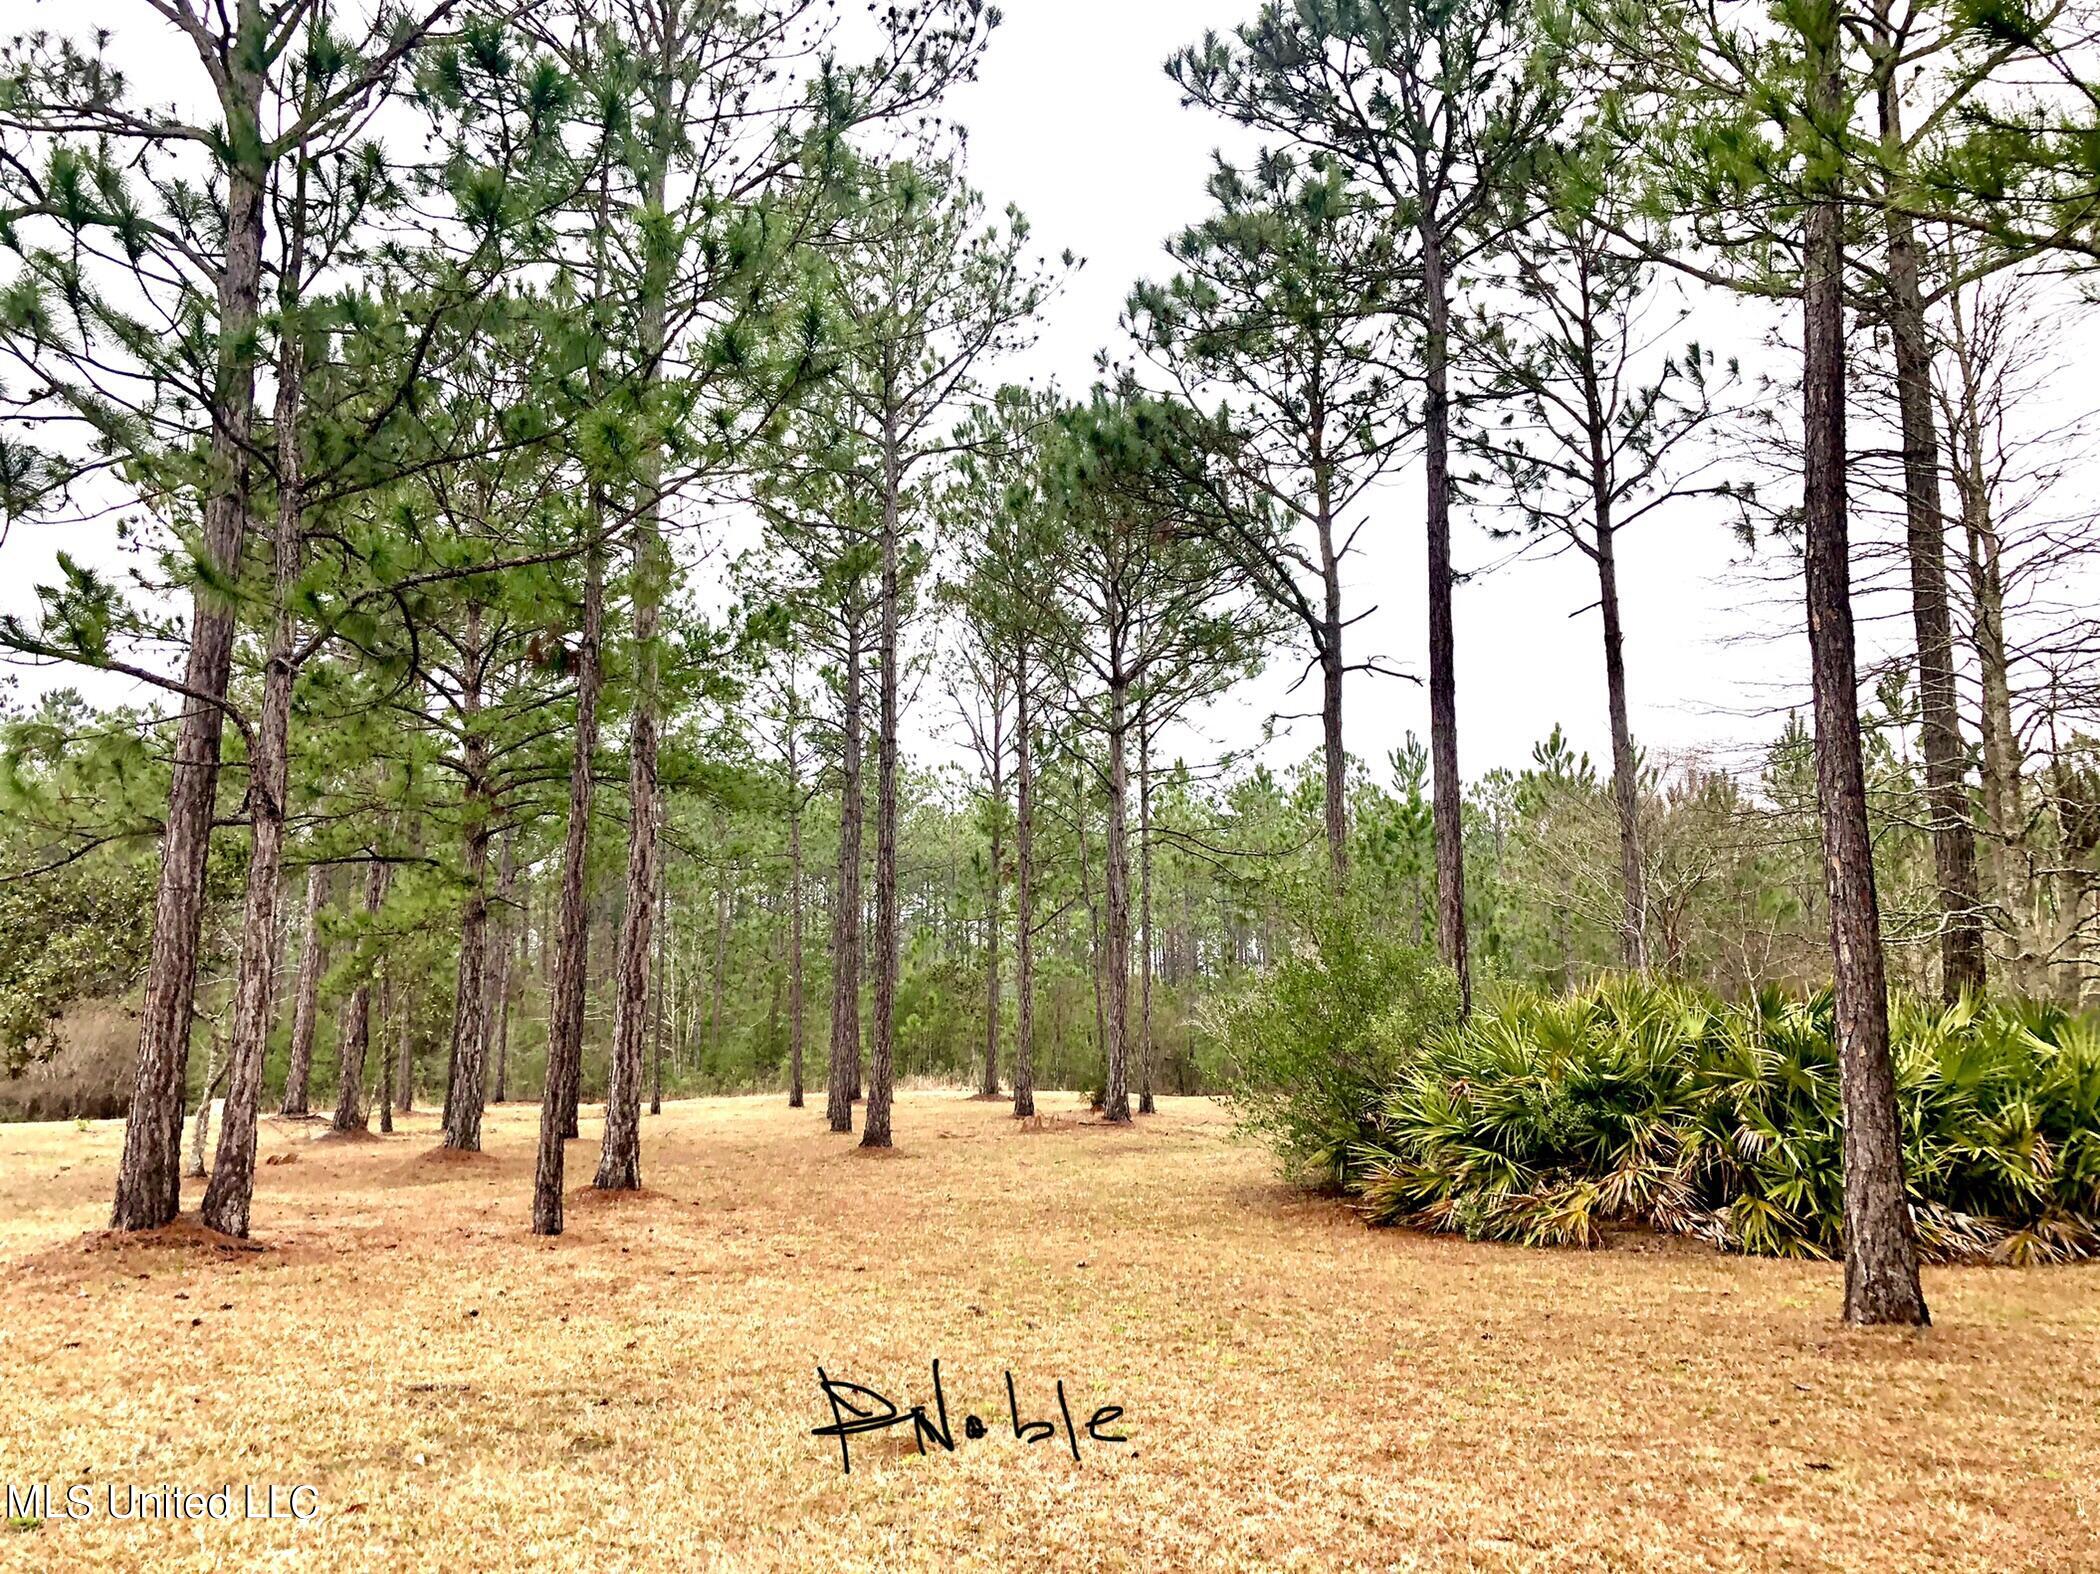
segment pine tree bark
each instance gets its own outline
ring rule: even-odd
[[[863,948],[859,961],[860,975],[864,980],[871,977],[874,969],[875,898],[872,880],[863,879],[863,908],[859,928]],[[866,1032],[865,1027],[849,1065],[850,1101],[857,1105],[864,1101],[867,1054]]]
[[[302,1118],[310,1113],[311,1066],[318,1019],[318,997],[320,981],[327,968],[327,950],[320,933],[320,915],[327,902],[330,871],[327,865],[314,865],[308,870],[300,959],[297,971],[285,1090],[281,1113],[287,1117]]]
[[[383,966],[380,978],[378,1002],[380,1029],[384,1043],[376,1091],[381,1134],[391,1134],[394,1129],[392,1091],[398,1041],[398,1029],[395,1022],[395,1002],[391,966]]]
[[[1103,967],[1106,979],[1106,1076],[1102,1117],[1112,1123],[1127,1123],[1132,1119],[1129,1098],[1129,964],[1131,915],[1127,815],[1128,784],[1127,743],[1129,700],[1127,681],[1111,679],[1107,739],[1109,774],[1104,865],[1106,952]],[[1120,668],[1120,652],[1110,657]]]
[[[457,1151],[480,1152],[480,1130],[484,1107],[486,1026],[486,959],[488,838],[485,830],[470,830],[465,839],[463,866],[468,889],[462,913],[450,1049],[451,1076],[445,1105],[443,1147]]]
[[[1337,895],[1346,888],[1348,868],[1347,759],[1343,733],[1345,631],[1338,554],[1334,537],[1331,494],[1332,478],[1321,447],[1314,448],[1316,487],[1316,528],[1322,579],[1321,628],[1316,650],[1322,678],[1323,818],[1332,886]],[[1324,444],[1324,425],[1316,419],[1314,429]],[[1146,790],[1141,766],[1141,797]],[[1144,1096],[1149,1111],[1149,1086]]]
[[[275,907],[277,920],[272,945],[272,956],[269,985],[267,992],[267,1011],[274,1027],[277,1013],[284,998],[284,987],[288,971],[294,921],[294,904],[288,900],[290,889],[288,882],[282,884]]]
[[[172,1222],[180,1208],[180,1143],[207,863],[215,808],[224,714],[235,628],[235,609],[216,587],[236,578],[250,505],[249,448],[255,403],[255,342],[259,317],[266,173],[243,150],[260,145],[261,70],[244,50],[210,62],[222,74],[229,133],[225,201],[225,250],[216,284],[217,326],[208,489],[202,508],[201,557],[208,570],[193,590],[189,646],[182,680],[188,693],[177,725],[149,962],[142,1002],[135,1080],[111,1216],[115,1230],[151,1229]]]
[[[349,999],[343,1025],[337,1104],[331,1128],[340,1133],[369,1130],[369,1112],[364,1099],[364,1076],[372,1030],[375,957],[365,965]],[[391,865],[376,858],[368,865],[363,892],[363,908],[369,934],[383,907],[391,876]],[[386,1103],[382,1084],[381,1106]]]
[[[841,807],[832,937],[833,979],[827,1112],[831,1131],[844,1133],[852,1130],[852,1106],[857,1096],[860,1029],[861,877],[864,808],[862,777],[864,752],[863,723],[862,617],[857,599],[848,607],[846,660],[842,704]]]
[[[1091,983],[1094,1012],[1094,1050],[1102,1058],[1105,1093],[1109,1047],[1104,982],[1101,911],[1095,899],[1089,851],[1088,811],[1083,776],[1076,775],[1074,786],[1075,824],[1078,842],[1081,900],[1086,913],[1086,964]]]
[[[1940,477],[1940,446],[1932,394],[1932,354],[1921,290],[1919,246],[1911,217],[1893,202],[1884,205],[1886,313],[1892,340],[1903,459],[1907,554],[1918,659],[1922,754],[1940,908],[1940,954],[1943,997],[1951,1004],[1966,994],[1981,996],[1986,984],[1986,951],[1974,829],[1965,779],[1966,751],[1961,737]],[[1876,70],[1880,129],[1891,172],[1900,169],[1904,158],[1899,85],[1893,59]],[[1892,42],[1888,0],[1879,0],[1876,10],[1883,38]]]
[[[636,650],[636,695],[629,736],[629,843],[624,907],[615,951],[613,1032],[601,1157],[594,1185],[599,1191],[640,1189],[640,1114],[644,1035],[648,1020],[652,932],[659,882],[658,738],[660,598],[668,573],[660,527],[662,453],[651,447],[637,469],[644,503],[634,527],[633,631]],[[673,139],[678,133],[675,67],[683,32],[677,7],[672,7],[657,33],[647,129],[647,173],[643,190],[647,212],[664,212]],[[645,362],[644,396],[660,385],[667,338],[668,259],[652,250],[642,278],[638,339]]]
[[[659,878],[657,824],[657,594],[651,586],[661,572],[660,545],[649,511],[637,525],[635,610],[638,694],[629,737],[630,840],[624,905],[615,956],[614,1027],[601,1155],[594,1185],[599,1191],[640,1189],[640,1115],[643,1037],[647,1025],[652,927]],[[645,483],[654,486],[653,468]]]
[[[485,1080],[488,900],[487,877],[494,805],[490,794],[488,742],[479,725],[483,679],[482,608],[469,603],[462,642],[461,717],[463,732],[463,871],[466,887],[459,933],[459,949],[450,1049],[451,1072],[445,1108],[443,1148],[458,1151],[479,1152]]]
[[[239,1239],[249,1234],[258,1121],[268,1020],[268,959],[262,956],[275,922],[274,906],[284,837],[285,731],[275,714],[281,705],[287,724],[290,704],[289,611],[280,616],[265,677],[265,695],[251,771],[250,806],[252,829],[251,859],[227,1070],[228,1090],[211,1177],[202,1202],[201,1219],[208,1228]]]
[[[1139,1114],[1146,1115],[1157,1113],[1154,1092],[1155,1052],[1153,1037],[1153,881],[1149,699],[1141,699],[1138,718],[1139,884],[1139,910],[1138,925],[1140,966],[1139,1049]],[[1346,851],[1340,869],[1346,875]]]
[[[790,800],[789,813],[790,867],[790,945],[789,966],[791,1083],[789,1101],[790,1108],[803,1108],[806,1011],[804,967],[805,894],[802,826],[804,803],[800,779],[796,719],[791,695],[787,732],[787,756]]]
[[[399,1006],[396,1024],[397,1046],[394,1062],[394,1104],[397,1111],[404,1114],[412,1112],[414,1105],[414,1016],[408,991],[405,987],[399,991]]]
[[[652,1057],[652,1086],[650,1114],[662,1114],[665,1005],[667,983],[668,921],[667,873],[664,861],[660,856],[657,874],[656,957],[653,975],[650,1037]]]
[[[1804,505],[1806,594],[1816,721],[1816,760],[1833,949],[1836,1017],[1844,1130],[1845,1320],[1859,1324],[1922,1324],[1930,1321],[1919,1282],[1915,1237],[1906,1197],[1901,1136],[1890,1048],[1887,991],[1864,779],[1850,582],[1847,506],[1842,198],[1826,184],[1809,202],[1804,235]],[[1811,103],[1818,113],[1835,123],[1840,100],[1831,24],[1823,24],[1824,36],[1811,42]]]
[[[890,1148],[895,1046],[895,1006],[900,966],[897,861],[900,617],[900,497],[903,483],[893,422],[885,429],[883,514],[880,560],[879,661],[880,668],[878,740],[874,1019],[862,1147]]]
[[[990,785],[993,809],[989,837],[989,860],[986,911],[986,1008],[984,1054],[979,1090],[982,1097],[995,1098],[999,1095],[999,1034],[1002,1005],[1002,983],[1000,949],[1003,885],[1005,786],[1004,769],[1003,698],[995,693],[992,716]]]
[[[1427,333],[1424,348],[1425,402],[1424,423],[1428,576],[1429,697],[1432,764],[1432,812],[1435,849],[1439,953],[1459,983],[1461,1015],[1470,1013],[1471,989],[1463,868],[1463,798],[1458,756],[1453,597],[1455,582],[1451,551],[1451,484],[1449,472],[1449,306],[1442,233],[1426,206],[1419,223]],[[1426,167],[1418,190],[1432,189]]]
[[[1016,928],[1015,935],[1017,1014],[1013,1088],[1015,1118],[1034,1116],[1034,1018],[1035,996],[1033,931],[1034,917],[1033,763],[1030,674],[1027,641],[1024,636],[1016,645]]]
[[[670,946],[665,961],[665,1018],[666,1056],[673,1069],[691,1064],[688,1048],[690,1033],[688,1022],[688,969],[678,943],[679,937],[671,932],[667,905],[663,915]]]
[[[1608,488],[1597,493],[1595,552],[1602,615],[1609,719],[1613,757],[1612,789],[1619,833],[1623,906],[1622,929],[1622,957],[1627,968],[1639,973],[1647,970],[1645,869],[1639,825],[1638,764],[1631,731],[1615,551],[1616,526],[1612,524]]]
[[[303,561],[300,414],[304,371],[303,342],[295,312],[287,310],[281,330],[276,409],[278,502],[273,539],[272,623],[265,663],[262,703],[253,735],[247,801],[252,832],[231,1035],[228,1094],[212,1176],[202,1203],[202,1222],[223,1234],[243,1238],[248,1234],[270,1012],[270,991],[288,805],[290,728],[294,677],[292,598]],[[296,224],[287,261],[287,291],[294,289],[303,264]],[[307,1068],[295,1065],[299,1086],[287,1089],[285,1104],[305,1113]],[[299,182],[303,199],[304,162]]]
[[[594,495],[591,513],[594,540],[586,550],[583,616],[577,656],[576,719],[553,976],[550,985],[548,1049],[535,1177],[532,1232],[539,1235],[559,1235],[563,1228],[565,1140],[571,1130],[580,1088],[582,1036],[588,941],[587,868],[603,632],[603,557],[594,535],[603,516],[603,499]]]

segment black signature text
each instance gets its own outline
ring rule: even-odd
[[[837,1438],[844,1473],[851,1474],[851,1438],[908,1424],[919,1453],[925,1455],[929,1440],[950,1454],[957,1450],[955,1431],[949,1417],[939,1360],[932,1360],[933,1408],[931,1414],[923,1403],[902,1410],[894,1400],[868,1387],[830,1377],[820,1365],[817,1370],[821,1391],[833,1414],[832,1424],[813,1429],[814,1436]],[[1076,1424],[1063,1379],[1055,1383],[1058,1419],[1022,1419],[1013,1373],[1004,1372],[1009,1423],[1015,1440],[1032,1444],[1055,1438],[1061,1432],[1074,1462],[1081,1462],[1081,1438],[1095,1444],[1126,1444],[1128,1436],[1105,1431],[1125,1415],[1121,1405],[1100,1405],[1083,1425]],[[987,1437],[991,1430],[979,1415],[967,1414],[963,1424],[963,1438],[973,1440]]]

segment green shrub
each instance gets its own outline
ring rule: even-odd
[[[1351,1153],[1371,1132],[1381,1099],[1419,1043],[1456,1022],[1456,982],[1428,953],[1384,930],[1360,904],[1321,901],[1302,914],[1303,942],[1210,1009],[1201,1024],[1214,1052],[1210,1074],[1247,1129],[1272,1142],[1292,1178],[1334,1189],[1346,1184]]]
[[[1346,1180],[1372,1219],[1540,1245],[1601,1245],[1606,1223],[1638,1224],[1758,1255],[1832,1257],[1842,1250],[1842,1159],[1839,1082],[1829,995],[1790,1001],[1772,992],[1735,1007],[1680,986],[1620,978],[1567,998],[1528,994],[1430,1039],[1401,1061],[1370,1131],[1349,1150]],[[2100,1027],[2050,1008],[2021,1005],[1934,1007],[1903,1001],[1894,1012],[1894,1059],[1913,1215],[1929,1260],[2060,1261],[2100,1252]]]

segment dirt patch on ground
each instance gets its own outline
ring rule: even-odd
[[[2100,1505],[2100,1277],[2084,1271],[1929,1270],[1934,1328],[1901,1335],[1843,1329],[1837,1265],[1747,1261],[1696,1251],[1537,1252],[1365,1228],[1341,1205],[1289,1191],[1211,1104],[1171,1099],[1135,1141],[1030,1141],[1003,1106],[911,1092],[895,1108],[899,1165],[848,1168],[859,1142],[779,1098],[677,1102],[643,1123],[645,1194],[599,1199],[577,1189],[559,1242],[528,1234],[536,1108],[491,1109],[482,1157],[429,1158],[437,1118],[419,1113],[373,1144],[318,1144],[266,1126],[264,1157],[298,1146],[301,1162],[259,1170],[254,1226],[270,1250],[101,1243],[120,1136],[116,1123],[0,1130],[0,1353],[11,1387],[0,1417],[0,1478],[25,1482],[313,1483],[316,1521],[60,1522],[0,1535],[0,1569],[775,1570],[1055,1569],[1086,1570],[2073,1570],[2095,1566]],[[956,1451],[897,1429],[854,1439],[845,1477],[816,1370],[932,1412],[937,1358]],[[1047,1130],[1099,1129],[1076,1095],[1046,1095]],[[600,1117],[589,1109],[570,1176],[590,1177]],[[1090,1441],[1088,1418],[1113,1405],[1124,1444]],[[1047,1442],[1017,1439],[1014,1420],[1053,1423]]]
[[[911,1148],[894,1143],[889,1147],[866,1147],[856,1143],[850,1151],[854,1159],[875,1162],[891,1162],[917,1157]],[[931,1134],[937,1139],[939,1134]]]
[[[638,1189],[601,1189],[593,1185],[585,1185],[566,1192],[563,1208],[635,1209],[651,1207],[678,1206],[678,1200],[645,1186]]]
[[[441,1144],[421,1150],[416,1157],[416,1163],[431,1166],[468,1168],[493,1166],[500,1162],[495,1155],[483,1149],[471,1150],[450,1147]]]
[[[0,1285],[12,1285],[26,1292],[70,1288],[81,1295],[121,1277],[147,1280],[200,1265],[229,1265],[266,1260],[276,1267],[312,1262],[327,1254],[309,1242],[276,1237],[235,1238],[207,1228],[190,1215],[158,1229],[140,1232],[96,1230],[0,1262]]]
[[[185,1216],[155,1230],[128,1232],[109,1230],[92,1232],[61,1251],[71,1251],[87,1257],[159,1252],[197,1252],[234,1257],[269,1251],[268,1241],[231,1236],[209,1228],[194,1217]]]
[[[341,1131],[329,1127],[309,1137],[310,1141],[319,1144],[353,1144],[378,1143],[384,1140],[383,1136],[367,1128],[353,1128],[347,1131]]]

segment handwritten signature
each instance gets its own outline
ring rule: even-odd
[[[909,1424],[919,1453],[924,1456],[929,1439],[950,1454],[956,1451],[955,1432],[949,1419],[939,1359],[932,1360],[933,1413],[923,1403],[902,1410],[894,1400],[868,1387],[830,1377],[820,1365],[817,1370],[821,1391],[833,1414],[832,1424],[813,1429],[813,1435],[838,1439],[843,1472],[851,1474],[850,1438]],[[1127,1444],[1128,1436],[1102,1430],[1124,1417],[1122,1405],[1102,1405],[1094,1411],[1083,1427],[1076,1426],[1063,1379],[1058,1379],[1055,1388],[1062,1430],[1074,1462],[1081,1462],[1080,1438],[1099,1444]],[[1034,1444],[1056,1437],[1060,1428],[1056,1420],[1022,1420],[1013,1373],[1003,1373],[1012,1435],[1018,1441]],[[963,1437],[973,1440],[985,1438],[991,1429],[977,1414],[968,1414],[963,1424]]]

